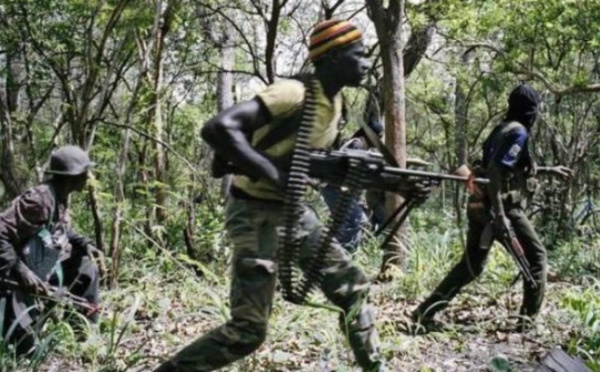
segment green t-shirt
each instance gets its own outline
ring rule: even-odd
[[[277,125],[285,125],[290,123],[284,118],[289,118],[301,108],[304,100],[305,88],[302,82],[295,80],[281,80],[269,86],[256,96],[264,103],[273,118],[273,122],[255,131],[251,141],[254,145]],[[335,96],[332,102],[328,99],[319,83],[316,92],[316,119],[310,135],[310,148],[315,149],[327,149],[332,146],[338,134],[338,126],[342,113],[342,98],[340,92]],[[254,182],[245,176],[239,175],[234,178],[233,185],[252,197],[271,200],[283,200],[284,195],[265,179],[260,179]],[[293,151],[296,135],[294,134],[288,138],[276,144],[265,150],[267,154],[276,157],[288,154]]]

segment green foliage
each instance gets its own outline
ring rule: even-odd
[[[563,300],[563,305],[575,313],[581,323],[581,327],[578,332],[572,335],[568,343],[569,351],[573,353],[581,354],[587,359],[588,365],[593,371],[600,371],[600,300],[597,293],[600,289],[600,283],[597,279],[589,278],[587,288],[581,293],[568,293]]]
[[[118,255],[110,249],[118,248],[121,269],[112,288],[103,290],[104,315],[98,327],[86,325],[87,341],[81,342],[68,322],[51,320],[44,329],[41,353],[25,363],[7,348],[0,348],[0,369],[28,368],[42,370],[49,361],[73,371],[123,371],[149,367],[163,356],[227,318],[228,264],[232,250],[223,227],[224,206],[219,194],[219,182],[209,178],[211,151],[198,137],[202,125],[217,112],[217,77],[220,72],[224,30],[235,31],[230,44],[235,46],[234,84],[232,88],[236,102],[253,96],[266,72],[264,29],[272,2],[260,2],[266,18],[247,1],[235,1],[224,6],[218,1],[166,0],[162,8],[154,2],[138,0],[5,0],[0,9],[3,31],[0,35],[2,102],[7,108],[0,118],[0,150],[12,149],[17,173],[24,175],[26,186],[37,182],[50,151],[58,145],[73,142],[89,146],[97,167],[91,183],[97,208],[92,209],[88,192],[71,198],[72,221],[76,230],[104,240],[109,268]],[[569,324],[569,341],[557,334],[540,336],[546,346],[567,341],[571,352],[586,357],[591,369],[600,369],[595,361],[599,359],[597,283],[587,278],[598,273],[598,234],[589,221],[578,223],[575,218],[588,194],[597,201],[600,172],[596,159],[600,156],[598,94],[558,94],[562,89],[587,87],[600,77],[598,61],[600,2],[592,0],[449,0],[407,5],[409,24],[414,30],[436,19],[438,31],[424,59],[406,82],[408,157],[421,157],[435,164],[429,170],[452,171],[457,164],[459,146],[464,139],[469,163],[481,157],[481,142],[505,112],[507,95],[518,82],[528,80],[543,94],[542,120],[534,127],[535,159],[542,165],[561,163],[575,168],[578,176],[563,188],[547,181],[534,201],[544,206],[535,221],[549,249],[551,265],[566,279],[585,277],[585,283],[549,290],[550,311],[544,315],[552,327]],[[457,225],[464,206],[464,192],[445,184],[411,217],[405,266],[393,269],[394,281],[376,286],[374,301],[381,306],[381,326],[388,358],[396,370],[437,371],[436,345],[450,353],[468,353],[478,343],[459,325],[442,334],[420,339],[398,334],[398,318],[436,285],[463,253],[465,226]],[[269,346],[231,368],[235,371],[264,370],[349,370],[354,366],[336,327],[337,312],[322,307],[300,309],[275,302]],[[495,246],[485,275],[456,300],[458,310],[443,318],[451,323],[461,319],[461,306],[474,311],[476,333],[495,338],[494,328],[517,310],[516,289],[507,288],[517,272],[509,257]],[[279,24],[275,63],[280,76],[296,74],[306,55],[305,37],[318,18],[317,7],[300,7],[301,1],[288,1]],[[351,112],[342,136],[349,137],[364,118],[366,91],[350,90],[344,93]],[[377,241],[369,239],[354,260],[374,278],[382,259]],[[493,352],[468,371],[484,366],[506,371],[505,362],[515,363]],[[175,5],[170,28],[162,29],[166,4]],[[342,18],[354,13],[356,2],[346,2],[338,13]],[[318,192],[308,198],[326,216]],[[9,203],[4,183],[0,181],[0,205]],[[157,50],[159,32],[166,31],[164,49]],[[365,23],[366,43],[371,44],[372,25]],[[156,204],[159,189],[166,190],[164,205]],[[367,15],[360,10],[356,22],[362,27]],[[165,153],[164,169],[159,169],[157,155]],[[118,227],[120,234],[116,247],[110,242]],[[167,213],[161,221],[155,212],[161,208]],[[162,74],[162,88],[157,89],[157,78]],[[463,111],[456,104],[462,93]],[[568,317],[556,303],[569,310]],[[201,194],[203,202],[193,202]]]
[[[545,74],[555,83],[562,83],[566,85],[583,84],[597,77],[593,71],[585,67],[585,61],[593,63],[596,59],[594,45],[598,44],[598,36],[595,25],[600,9],[598,2],[593,0],[573,1],[554,0],[546,1],[513,1],[509,0],[491,1],[474,0],[455,3],[450,7],[442,23],[454,40],[476,40],[491,43],[503,50],[503,56],[500,61],[501,68],[508,71],[537,70]]]

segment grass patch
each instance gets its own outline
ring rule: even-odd
[[[537,360],[556,345],[564,345],[569,352],[585,359],[593,371],[600,371],[597,364],[600,342],[597,330],[600,326],[598,295],[600,290],[598,280],[583,279],[578,268],[590,260],[589,254],[573,254],[576,247],[564,243],[551,254],[552,267],[564,270],[560,281],[549,283],[546,301],[538,329],[524,335],[504,332],[502,327],[514,320],[521,302],[521,284],[509,287],[517,271],[511,260],[498,245],[493,248],[486,270],[480,279],[466,288],[440,317],[447,325],[443,331],[423,336],[409,336],[399,331],[398,323],[432,290],[460,257],[463,249],[459,231],[451,215],[436,216],[429,210],[419,210],[411,217],[410,244],[404,267],[392,271],[393,281],[374,285],[371,297],[377,308],[377,319],[384,353],[392,370],[413,371],[477,370],[490,368],[495,363],[505,363],[510,370],[532,371]],[[37,371],[107,372],[111,371],[148,371],[172,354],[227,319],[229,282],[228,247],[223,246],[218,262],[203,265],[202,270],[211,272],[200,279],[192,269],[193,265],[175,254],[136,255],[134,251],[125,254],[118,289],[102,292],[102,321],[97,327],[90,327],[88,339],[80,342],[68,324],[60,322],[50,323],[45,331],[58,343],[48,342],[49,353],[35,365]],[[358,371],[352,355],[338,326],[338,313],[324,308],[300,307],[285,303],[277,293],[271,320],[267,342],[253,355],[225,369],[234,372],[261,371]],[[373,278],[379,269],[381,253],[376,242],[369,238],[360,248],[354,260]],[[5,371],[31,371],[33,365],[24,365],[2,353],[0,362]],[[317,295],[313,301],[325,303],[323,296]],[[575,257],[570,261],[565,258],[570,254]]]

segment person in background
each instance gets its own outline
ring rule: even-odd
[[[501,231],[512,226],[524,251],[535,285],[523,281],[523,301],[520,312],[519,330],[526,330],[531,321],[540,311],[545,292],[547,269],[547,253],[532,225],[524,211],[528,198],[535,189],[534,185],[536,168],[529,151],[530,143],[530,131],[537,118],[541,101],[538,92],[525,83],[513,89],[508,99],[508,110],[502,122],[494,128],[483,144],[483,157],[482,170],[478,176],[489,177],[490,183],[483,190],[482,197],[475,194],[470,196],[467,211],[468,222],[467,245],[464,255],[428,298],[419,305],[412,313],[412,320],[426,328],[434,323],[433,318],[436,313],[446,308],[451,300],[459,293],[461,289],[481,275],[485,266],[494,238],[490,239],[482,238],[487,225],[491,223],[494,227],[492,231]],[[572,170],[562,166],[551,167],[552,173],[568,179],[572,176]]]
[[[348,207],[345,220],[343,224],[337,232],[336,238],[341,245],[351,253],[355,252],[362,239],[362,230],[369,220],[368,216],[368,212],[357,197]],[[374,191],[366,191],[368,207],[371,211],[371,221],[379,221],[379,218],[383,219],[384,207],[381,203],[385,203],[385,199],[381,200],[380,195],[386,193]],[[366,136],[365,131],[361,128],[347,141],[342,145],[340,149],[367,150],[372,148]],[[343,191],[340,187],[332,185],[326,185],[321,191],[324,200],[327,205],[330,212],[334,211]],[[373,120],[367,124],[380,139],[383,136],[384,128],[382,124],[378,121]],[[371,195],[371,204],[368,203],[369,199],[369,195]]]

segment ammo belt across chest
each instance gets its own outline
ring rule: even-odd
[[[321,237],[318,245],[311,247],[310,258],[308,265],[303,271],[300,267],[300,252],[303,244],[299,236],[299,224],[304,210],[302,203],[308,187],[308,179],[310,164],[310,134],[316,118],[316,92],[319,83],[316,78],[312,77],[305,82],[306,91],[302,114],[291,159],[284,201],[284,225],[279,236],[279,246],[277,256],[279,267],[278,275],[284,299],[293,303],[300,304],[306,303],[306,298],[323,279],[322,271],[327,253],[332,243],[337,231],[344,223],[350,203],[358,196],[361,190],[361,173],[359,167],[350,165],[345,182],[351,192],[343,193],[334,211],[327,227]]]

